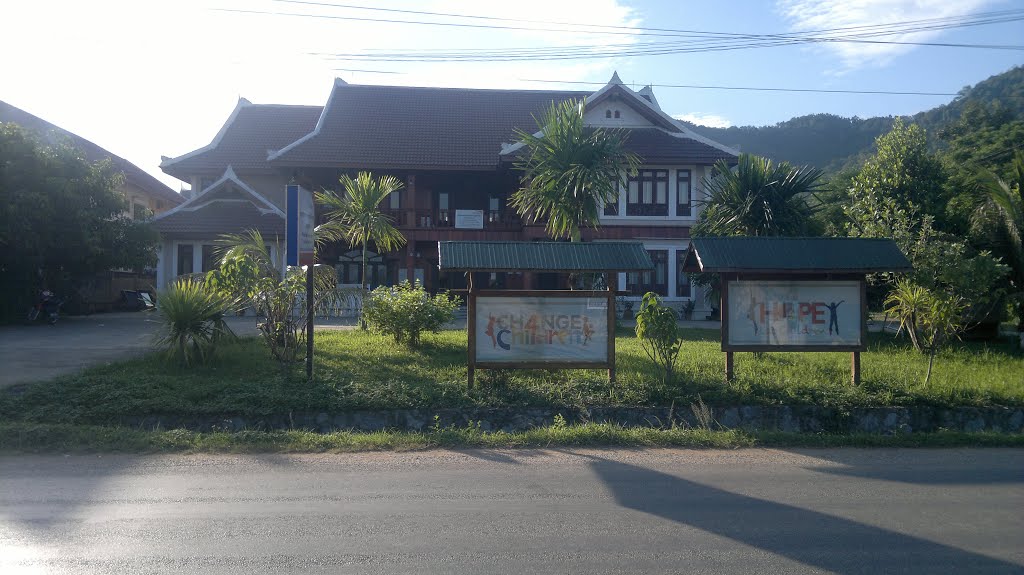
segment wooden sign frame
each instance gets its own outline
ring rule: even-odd
[[[475,290],[470,286],[467,304],[468,360],[467,383],[469,388],[473,388],[476,369],[607,369],[610,384],[615,382],[615,291],[568,290]],[[588,361],[554,361],[520,362],[514,363],[477,361],[476,334],[477,299],[490,297],[533,297],[548,298],[601,299],[607,301],[607,361],[592,362]]]

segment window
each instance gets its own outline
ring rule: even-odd
[[[641,170],[635,177],[631,177],[628,182],[626,216],[668,216],[668,170]]]
[[[207,245],[209,244],[201,246],[202,254],[202,267],[201,271],[204,272],[210,271],[216,268],[218,264],[218,259],[215,254],[215,249],[214,245]]]
[[[678,200],[677,211],[677,216],[692,216],[692,203],[691,174],[690,170],[679,169],[677,172],[677,196]]]
[[[614,216],[619,215],[618,194],[617,192],[613,200],[605,204],[604,209],[604,216]],[[618,192],[620,185],[617,180],[613,185]]]
[[[683,249],[676,250],[677,257],[676,260],[677,279],[676,277],[676,297],[692,297],[690,281],[687,274],[683,272],[683,267],[685,258],[687,251]]]
[[[389,209],[396,210],[400,209],[401,205],[400,196],[400,191],[394,191],[389,194]]]
[[[451,226],[452,218],[449,209],[449,194],[445,192],[440,192],[438,195],[438,212],[436,220],[438,226],[447,227]]]
[[[605,115],[606,118],[610,118],[612,117],[612,113],[610,109],[607,109]]]
[[[177,248],[177,276],[192,274],[194,270],[193,265],[193,244],[179,244]]]
[[[501,221],[501,215],[500,208],[501,202],[499,197],[495,196],[489,196],[488,206],[487,221],[489,223],[497,223]]]
[[[668,277],[668,250],[646,250],[654,263],[654,271],[633,272],[627,273],[627,290],[631,295],[642,296],[648,292],[653,292],[667,298]]]
[[[620,119],[620,112],[619,110],[615,110],[614,113],[614,118],[618,119],[619,117]]]

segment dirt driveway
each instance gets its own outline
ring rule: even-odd
[[[80,370],[84,367],[117,361],[153,350],[153,338],[158,325],[152,312],[97,314],[89,316],[62,316],[57,324],[52,326],[43,323],[27,326],[4,326],[0,328],[0,388],[22,383],[44,380]],[[255,318],[231,318],[230,325],[239,335],[253,335],[257,334]]]

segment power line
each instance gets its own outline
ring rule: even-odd
[[[667,88],[705,89],[780,92],[800,92],[846,94],[900,95],[943,96],[956,96],[958,93],[925,92],[917,91],[855,90],[828,89],[791,88],[737,86],[705,85],[681,84],[658,84],[645,84],[652,87]],[[585,85],[606,85],[602,82],[554,80],[541,79],[519,78],[520,81],[528,82]]]

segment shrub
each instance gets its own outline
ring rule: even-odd
[[[648,291],[642,298],[640,309],[636,316],[636,325],[635,332],[642,348],[651,360],[663,370],[665,384],[671,383],[676,360],[680,352],[682,341],[676,321],[676,312],[670,307],[663,304],[657,294]]]
[[[165,348],[168,359],[187,366],[197,362],[202,363],[211,356],[218,341],[225,336],[234,336],[225,322],[225,312],[230,306],[230,300],[218,292],[206,288],[202,282],[190,279],[181,279],[174,283],[171,288],[159,296],[158,316],[162,325],[162,331],[157,339],[158,345]]]
[[[413,347],[419,346],[421,332],[427,331],[436,333],[447,323],[454,319],[454,313],[458,306],[458,301],[446,293],[442,293],[432,296],[423,289],[419,282],[413,284],[406,282],[392,287],[379,287],[372,291],[364,307],[363,317],[370,329],[376,333],[392,336],[397,343]]]

